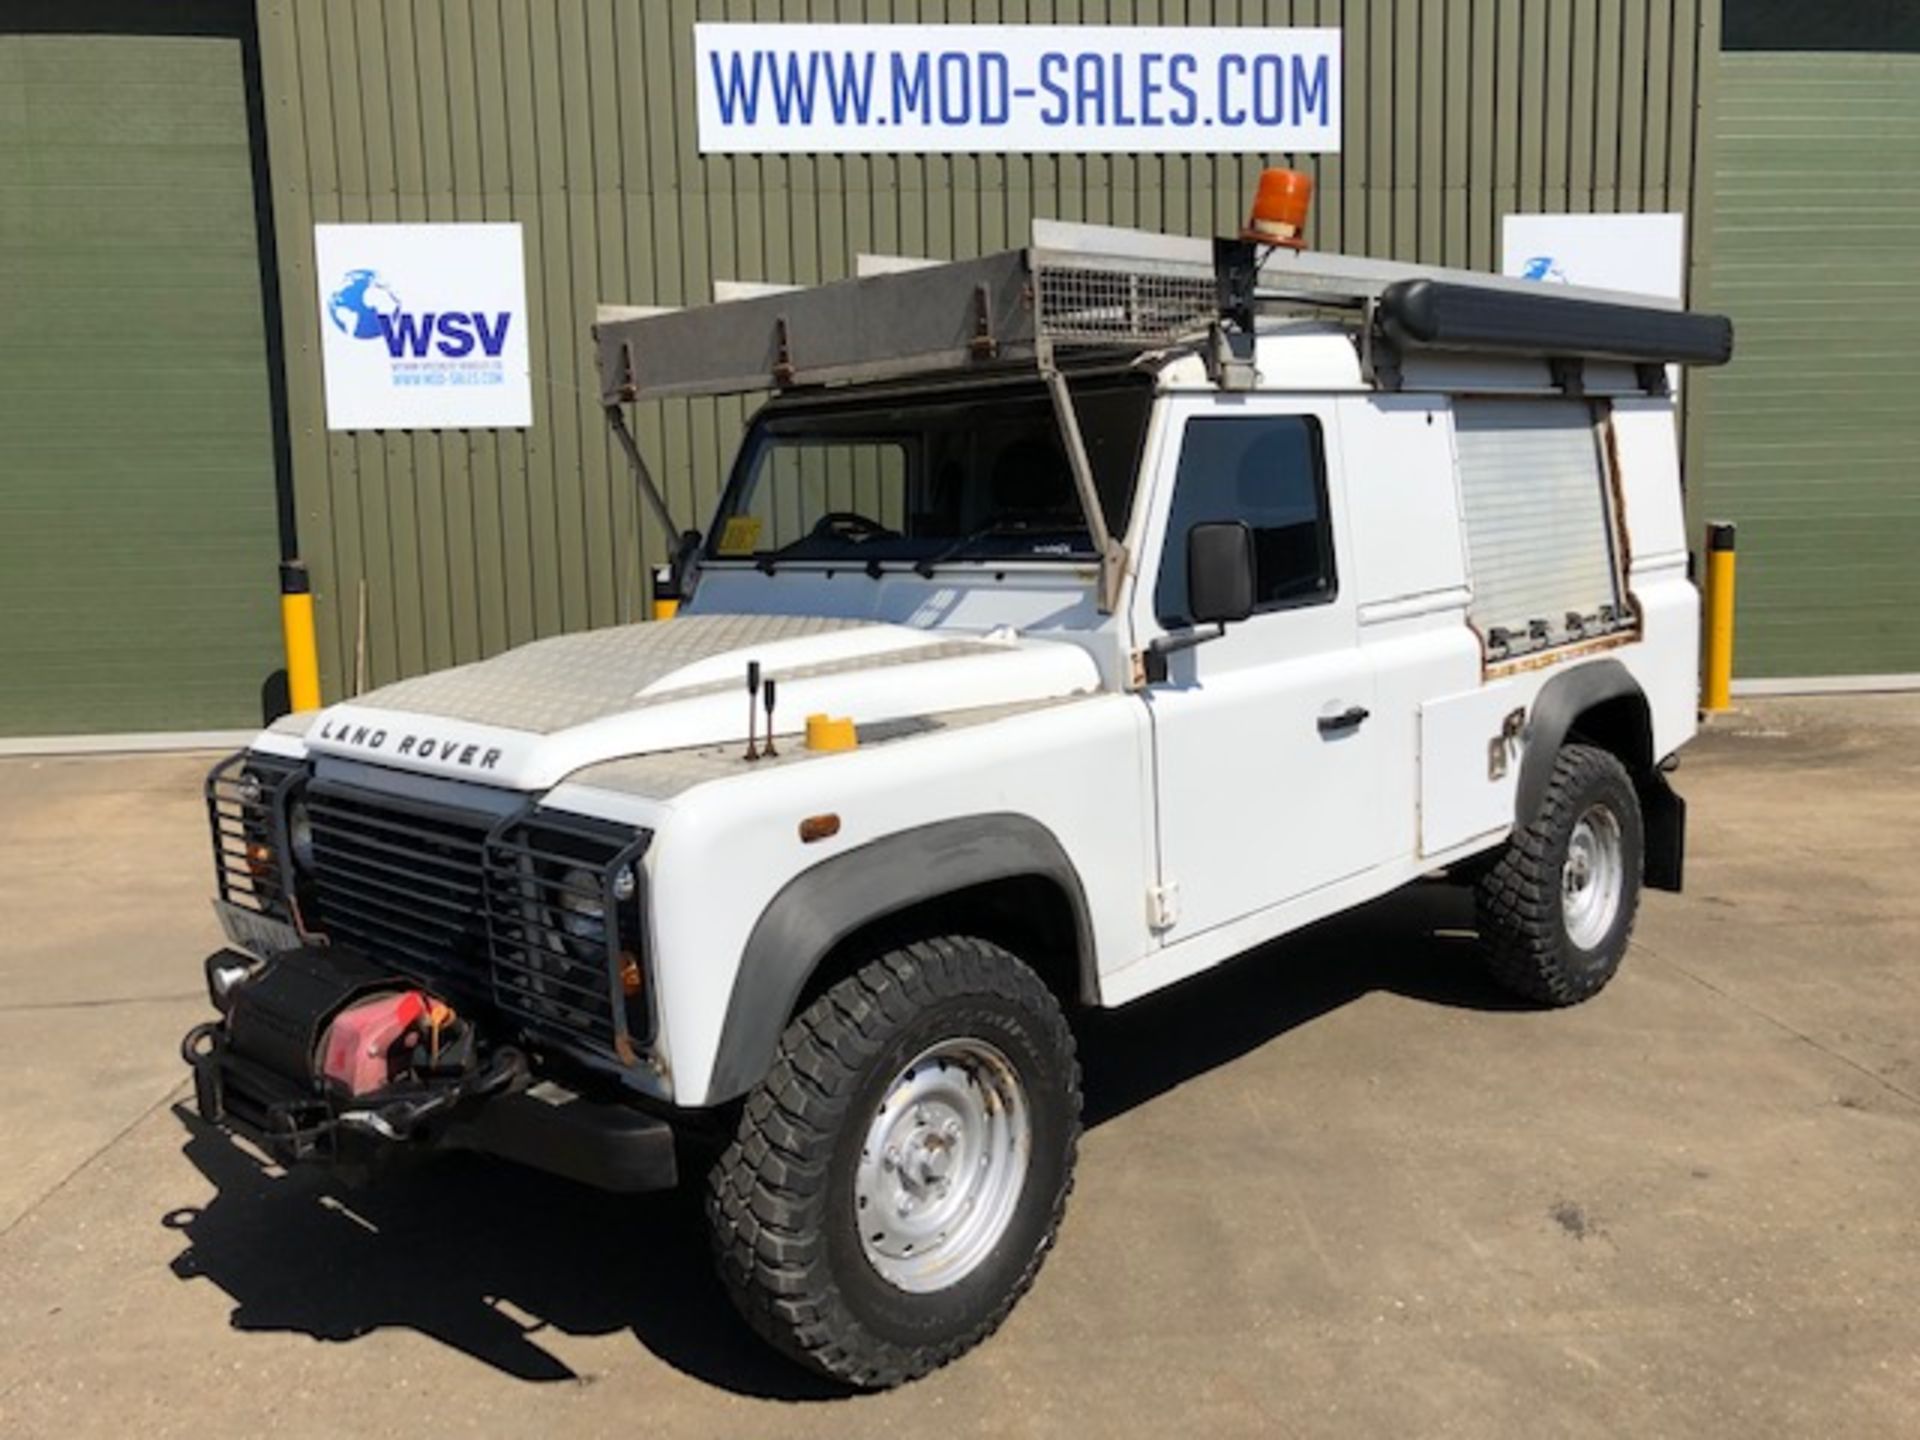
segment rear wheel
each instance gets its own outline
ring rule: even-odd
[[[710,1173],[708,1211],[720,1275],[748,1323],[785,1353],[834,1378],[875,1389],[902,1383],[956,1357],[992,1333],[1031,1283],[1055,1235],[1071,1185],[1081,1100],[1073,1041],[1057,1002],[1038,977],[1012,954],[984,940],[946,936],[891,951],[830,989],[790,1024],[773,1068],[746,1103],[736,1137]]]
[[[1632,780],[1616,757],[1595,747],[1570,743],[1560,751],[1537,813],[1526,826],[1516,831],[1496,863],[1479,879],[1476,894],[1482,949],[1492,973],[1501,984],[1536,1003],[1564,1007],[1597,993],[1615,974],[1623,958],[1635,919],[1642,877],[1643,841],[1641,813]]]

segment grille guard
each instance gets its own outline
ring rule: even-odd
[[[559,1052],[589,1068],[631,1080],[645,1064],[657,1024],[648,929],[648,881],[643,861],[652,832],[526,805],[504,815],[443,805],[313,776],[310,767],[242,752],[221,762],[206,782],[220,896],[295,924],[307,939],[348,947],[483,1018],[506,1038]],[[315,865],[298,872],[292,862],[288,817],[294,804],[304,802],[313,827]],[[604,945],[565,927],[567,901],[597,905],[604,924]],[[273,861],[264,875],[248,866],[248,842],[266,843]],[[241,780],[250,771],[263,778],[259,801],[243,799]],[[641,980],[639,996],[627,996],[622,973],[629,957]],[[624,900],[615,893],[616,876],[632,876],[632,892]],[[580,883],[579,870],[595,878],[591,888]]]
[[[291,849],[288,828],[288,805],[305,778],[305,768],[294,762],[243,750],[218,762],[204,783],[219,899],[274,919],[295,923],[295,896],[287,881]],[[264,854],[252,850],[255,845],[264,847]]]

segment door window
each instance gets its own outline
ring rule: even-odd
[[[1330,601],[1337,587],[1320,422],[1310,415],[1205,417],[1190,420],[1185,429],[1155,598],[1155,616],[1168,628],[1187,625],[1187,532],[1198,523],[1241,520],[1252,530],[1256,557],[1255,612]]]

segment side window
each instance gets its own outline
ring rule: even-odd
[[[1214,416],[1191,419],[1185,428],[1155,599],[1155,614],[1165,626],[1187,625],[1186,535],[1196,523],[1242,520],[1252,529],[1256,555],[1255,609],[1266,610],[1331,601],[1337,589],[1321,430],[1315,416]]]

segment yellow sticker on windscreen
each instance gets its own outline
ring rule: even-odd
[[[722,556],[735,556],[752,555],[756,551],[762,527],[762,518],[752,515],[734,515],[727,519],[715,551]]]

